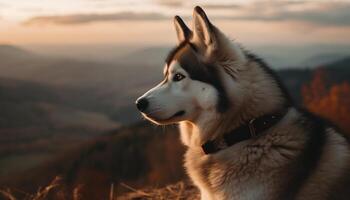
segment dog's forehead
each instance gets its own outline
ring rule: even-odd
[[[187,42],[183,42],[181,43],[170,51],[167,56],[165,62],[166,62],[169,66],[172,61],[177,59],[189,49],[189,43]]]
[[[175,70],[179,68],[181,68],[187,72],[187,73],[191,73],[193,70],[194,72],[193,68],[197,68],[197,70],[200,69],[203,64],[199,61],[198,56],[197,58],[195,47],[189,43],[181,43],[181,44],[172,50],[169,54],[166,60],[166,63],[163,72],[165,76],[171,71],[169,70]]]

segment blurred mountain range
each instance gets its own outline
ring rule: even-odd
[[[160,46],[143,46],[131,45],[127,46],[109,45],[83,45],[61,46],[52,46],[48,45],[42,46],[31,46],[22,47],[31,51],[39,53],[43,55],[75,59],[87,61],[86,60],[98,62],[118,63],[122,62],[127,64],[134,63],[144,65],[145,63],[153,65],[153,67],[159,70],[164,62],[165,57],[172,46],[168,45]],[[252,51],[261,57],[275,69],[280,69],[294,67],[294,68],[313,67],[340,59],[349,55],[350,49],[350,45],[342,44],[309,44],[311,45],[297,46],[269,45],[257,46],[251,45],[243,47],[247,50]]]

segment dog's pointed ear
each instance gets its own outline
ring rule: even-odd
[[[184,22],[179,16],[175,16],[174,19],[174,24],[178,40],[178,43],[180,43],[186,40],[188,40],[190,39],[192,35],[192,31],[188,28]]]
[[[235,60],[245,62],[246,60],[244,53],[240,47],[236,44],[231,42],[217,27],[212,24],[204,11],[200,6],[195,6],[193,13],[193,36],[190,41],[193,42],[204,55],[209,57],[213,55],[220,55],[220,57],[231,58]]]
[[[194,20],[193,24],[194,36],[196,39],[196,40],[200,40],[205,46],[209,46],[213,44],[215,41],[215,32],[214,27],[209,20],[206,14],[202,8],[198,6],[197,5],[194,9],[193,14],[193,20]]]

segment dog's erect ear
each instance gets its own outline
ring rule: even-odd
[[[195,40],[199,40],[204,43],[204,45],[208,46],[212,45],[215,41],[215,37],[214,28],[204,11],[201,7],[197,6],[194,9],[193,13],[193,17],[194,23],[193,21],[194,37],[197,39]]]
[[[202,8],[196,5],[193,12],[193,36],[190,41],[197,45],[201,51],[206,56],[215,55],[219,55],[225,58],[231,58],[235,60],[245,62],[246,60],[244,53],[240,47],[236,44],[231,42],[221,31],[210,22],[206,14]]]
[[[184,22],[179,16],[175,16],[174,19],[174,25],[176,30],[178,41],[178,43],[180,43],[186,40],[189,40],[192,35],[192,31],[188,28]]]

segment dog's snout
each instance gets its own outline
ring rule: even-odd
[[[136,101],[136,106],[138,109],[138,110],[142,112],[146,110],[149,104],[148,100],[146,98],[142,98]]]

